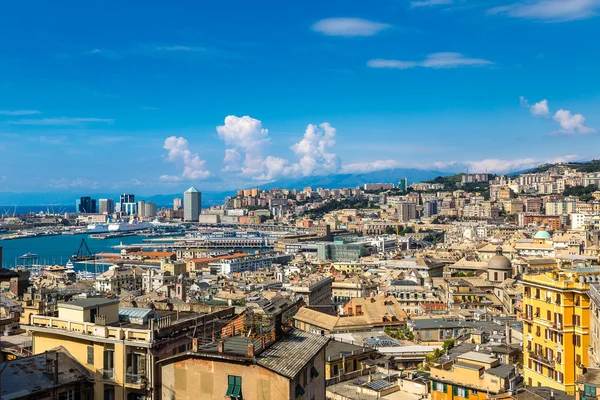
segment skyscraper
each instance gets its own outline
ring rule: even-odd
[[[115,207],[114,200],[112,199],[99,199],[99,213],[106,214],[111,214],[115,212]]]
[[[145,205],[145,209],[144,216],[147,218],[151,218],[156,217],[157,213],[157,208],[156,203],[152,202],[146,202]]]
[[[131,215],[136,214],[137,210],[137,204],[135,201],[135,195],[131,194],[121,194],[120,197],[119,207],[120,212],[124,215]]]
[[[399,183],[398,185],[398,189],[403,192],[405,192],[407,189],[408,184],[407,182],[407,178],[405,177],[403,178],[401,178]]]
[[[133,194],[121,194],[120,197],[120,203],[134,203],[135,201],[135,195]]]
[[[80,213],[96,213],[97,211],[97,205],[96,200],[88,196],[83,196],[85,197],[82,197],[76,201],[76,211]]]
[[[138,200],[137,203],[137,216],[140,218],[144,218],[146,217],[145,212],[145,206],[146,202],[143,200]]]
[[[184,221],[199,222],[199,217],[201,210],[201,193],[195,187],[191,187],[186,191],[184,193]]]

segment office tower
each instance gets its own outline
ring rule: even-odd
[[[201,194],[198,190],[191,186],[187,191],[184,192],[184,221],[189,221],[198,222],[201,209]]]
[[[147,202],[146,204],[145,202],[145,207],[144,214],[146,218],[151,218],[156,217],[157,213],[157,208],[156,203],[152,202]]]
[[[120,197],[120,203],[134,203],[135,201],[135,195],[131,194],[121,194]]]
[[[403,179],[402,177],[398,185],[399,190],[403,192],[406,191],[408,186],[407,179],[405,176]]]
[[[146,202],[143,200],[139,200],[137,203],[137,216],[141,218],[142,218],[146,217],[145,212],[145,206]]]
[[[88,196],[84,196],[77,200],[76,201],[76,212],[81,213],[93,213],[97,212],[97,207],[96,200]]]
[[[112,199],[99,199],[99,213],[105,214],[109,214],[109,215],[115,212],[115,207],[114,200]]]
[[[131,215],[136,214],[137,210],[137,204],[135,201],[135,195],[131,194],[121,194],[120,197],[120,212],[124,215]]]
[[[179,210],[183,208],[183,200],[180,198],[175,198],[173,202],[173,209],[175,210]]]

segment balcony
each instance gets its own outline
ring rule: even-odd
[[[105,380],[113,381],[114,379],[114,369],[110,368],[112,369],[101,369],[100,371],[102,374],[102,379]]]
[[[542,355],[536,353],[532,351],[529,351],[529,357],[534,360],[551,368],[555,368],[555,361],[547,358]]]
[[[564,331],[563,330],[563,324],[561,323],[553,322],[549,324],[549,329],[560,332]]]
[[[126,378],[125,382],[127,386],[135,387],[137,388],[141,388],[145,386],[146,379],[144,374],[133,374],[127,373],[125,377]]]

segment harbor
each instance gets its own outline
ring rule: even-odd
[[[115,251],[112,247],[121,244],[127,245],[136,243],[146,238],[146,236],[131,236],[115,238],[109,238],[102,240],[94,240],[89,238],[89,235],[58,235],[54,236],[32,237],[9,240],[2,242],[3,252],[2,268],[14,268],[18,266],[47,265],[65,265],[73,255],[77,252],[83,238],[86,242],[92,254],[111,253]],[[18,258],[28,253],[34,254],[38,257],[34,259],[20,259]],[[75,262],[75,270],[85,269],[85,264],[79,262]],[[156,243],[155,247],[161,248],[163,246]]]

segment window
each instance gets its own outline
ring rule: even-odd
[[[577,334],[573,335],[573,344],[578,347],[582,346],[581,345],[581,339],[580,335],[575,335]]]
[[[339,370],[338,365],[334,365],[333,368],[333,375],[336,376],[339,374]]]
[[[441,382],[434,382],[435,387],[435,391],[443,393],[446,393],[446,384]]]
[[[549,310],[547,310],[547,320],[550,321],[552,320],[552,312]]]
[[[536,307],[535,317],[538,317],[539,318],[541,314],[540,313],[540,308],[538,307]]]
[[[578,367],[581,363],[581,356],[580,354],[576,354],[575,359],[575,363]]]
[[[75,396],[75,394],[73,390],[69,390],[65,392],[63,392],[58,394],[58,400],[74,400]]]
[[[556,359],[556,363],[561,364],[562,362],[562,354],[561,352],[557,352]]]
[[[541,373],[542,373],[542,366],[541,364],[536,362],[535,365],[536,363],[536,372]]]
[[[455,395],[462,398],[467,398],[469,397],[468,393],[468,389],[460,387],[456,387],[456,393]]]
[[[109,385],[105,385],[104,388],[104,400],[115,400],[115,390],[113,386]]]
[[[311,377],[311,381],[313,378],[317,378],[319,375],[318,371],[317,370],[313,365],[310,369]]]
[[[225,396],[231,398],[241,398],[242,378],[238,376],[229,375],[228,378],[228,387]]]
[[[563,383],[563,373],[558,371],[557,371],[556,375],[556,379],[559,383]]]
[[[594,386],[588,385],[584,385],[584,395],[587,396],[596,396],[596,387]]]
[[[87,346],[87,364],[92,365],[94,364],[94,347],[92,346]]]
[[[114,351],[112,350],[105,350],[103,354],[103,379],[113,379],[114,359]]]

